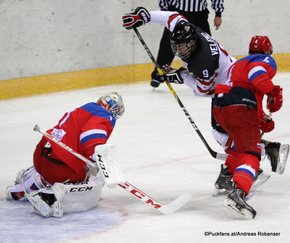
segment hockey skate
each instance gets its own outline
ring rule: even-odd
[[[229,171],[228,167],[224,166],[226,165],[221,164],[221,170],[219,176],[214,185],[215,185],[216,191],[213,195],[214,196],[221,196],[229,194],[229,192],[233,189],[233,185],[232,176],[230,172]]]
[[[261,141],[265,144],[266,155],[270,161],[271,163],[271,167],[273,172],[278,172],[276,173],[281,174],[284,172],[286,165],[289,153],[289,144],[283,144],[276,142],[272,142],[265,140],[262,139]]]
[[[264,173],[262,169],[260,167],[256,176],[255,180],[251,189],[251,193],[250,191],[251,194],[253,190],[255,190],[267,181],[271,176],[268,174]]]
[[[255,218],[256,214],[256,212],[251,206],[246,203],[246,193],[241,189],[239,189],[235,188],[226,198],[224,202],[224,205],[228,208],[233,210],[245,218],[250,219],[251,219]]]
[[[217,197],[222,196],[228,195],[234,187],[233,186],[232,176],[229,171],[227,167],[225,165],[221,164],[221,170],[218,178],[215,184],[216,191],[214,192],[213,196]],[[263,184],[270,178],[270,175],[264,173],[262,169],[260,167],[259,169],[256,178],[249,194],[249,195],[253,195],[254,191]]]

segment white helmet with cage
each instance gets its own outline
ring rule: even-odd
[[[97,100],[97,104],[99,104],[110,112],[114,118],[115,117],[117,119],[121,116],[122,116],[125,110],[124,104],[122,98],[122,96],[116,92],[112,92],[110,93],[105,95],[101,97]]]

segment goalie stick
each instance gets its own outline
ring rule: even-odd
[[[189,193],[184,193],[168,204],[164,205],[162,205],[155,200],[147,194],[136,187],[127,181],[123,181],[118,184],[118,186],[122,188],[137,198],[153,208],[157,209],[158,210],[162,213],[166,215],[167,214],[171,214],[175,212],[181,208],[181,207],[192,199],[192,197]],[[40,128],[38,125],[35,125],[33,129],[33,130],[38,132],[40,133],[51,141],[55,143],[69,152],[84,162],[89,166],[94,168],[98,166],[92,162],[85,157],[78,153],[68,146],[55,138],[49,134],[42,130]],[[105,182],[106,181],[106,177],[102,174],[104,178]]]
[[[202,134],[194,121],[180,99],[170,83],[169,82],[165,80],[165,82],[167,86],[178,103],[184,112],[184,113],[190,122],[192,126],[206,147],[212,157],[217,159],[220,160],[225,161],[227,157],[227,154],[225,154],[219,153],[213,150],[209,145]],[[160,75],[164,75],[166,73],[159,65],[152,54],[144,40],[137,29],[138,28],[133,28],[138,38],[152,61],[157,69],[157,70]]]

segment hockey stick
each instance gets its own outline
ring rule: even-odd
[[[181,207],[192,199],[192,195],[185,193],[176,198],[175,200],[170,203],[166,205],[162,205],[160,204],[151,197],[128,182],[126,181],[118,184],[118,186],[124,189],[132,195],[134,196],[145,203],[153,208],[158,209],[161,213],[166,214],[171,214],[175,212],[181,208]],[[55,138],[49,134],[42,130],[41,131],[40,127],[36,124],[33,130],[38,132],[67,151],[75,156],[87,164],[87,165],[95,168],[97,165],[93,163],[85,157],[78,153],[68,146]],[[104,172],[102,173],[106,172],[106,168],[102,168],[104,167],[101,163],[98,167]],[[104,180],[106,180],[106,175],[105,177],[103,173]]]
[[[213,150],[209,145],[200,131],[196,124],[193,120],[189,113],[178,96],[172,86],[169,82],[165,80],[165,82],[167,86],[178,103],[180,107],[181,107],[192,126],[213,158],[215,158],[223,161],[227,158],[226,154],[219,153]],[[154,64],[157,70],[160,75],[164,75],[166,73],[165,72],[159,65],[152,54],[144,40],[137,29],[138,28],[133,28],[135,32],[135,33],[143,46],[151,60]]]
[[[36,126],[32,129],[40,133],[47,138],[78,158],[87,164],[89,167],[94,168],[100,169],[102,172],[102,176],[105,182],[108,187],[113,187],[117,185],[117,184],[125,181],[125,179],[123,175],[121,170],[118,167],[108,163],[109,162],[103,159],[102,160],[102,155],[98,156],[98,157],[95,164],[93,162],[82,155],[78,153],[68,146],[51,135],[40,129],[39,125],[34,125]]]

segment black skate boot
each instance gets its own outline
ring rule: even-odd
[[[215,187],[217,190],[217,191],[214,195],[214,196],[218,196],[227,195],[233,188],[232,176],[230,172],[229,171],[228,167],[222,164],[221,165],[221,170],[219,175],[218,178],[215,183]]]
[[[262,139],[261,141],[265,144],[265,147],[266,155],[269,159],[271,163],[272,171],[275,172],[276,172],[277,168],[277,166],[279,158],[279,151],[281,144],[281,143],[276,142],[272,142],[265,140]]]
[[[254,183],[251,189],[252,190],[250,191],[255,190],[267,181],[270,177],[271,176],[263,172],[263,171],[260,167],[259,169],[255,179]]]
[[[246,198],[246,193],[241,189],[239,189],[235,188],[226,198],[224,202],[224,205],[228,208],[233,210],[238,213],[242,216],[248,219],[252,219],[255,218],[256,214],[256,212],[251,206],[247,204],[245,200]]]
[[[278,142],[272,142],[265,140],[262,139],[261,141],[265,144],[265,147],[266,155],[270,161],[271,163],[271,167],[273,172],[277,172],[277,173],[281,174],[284,172],[286,165],[289,153],[289,148],[290,146],[287,144],[280,145],[282,144]]]

